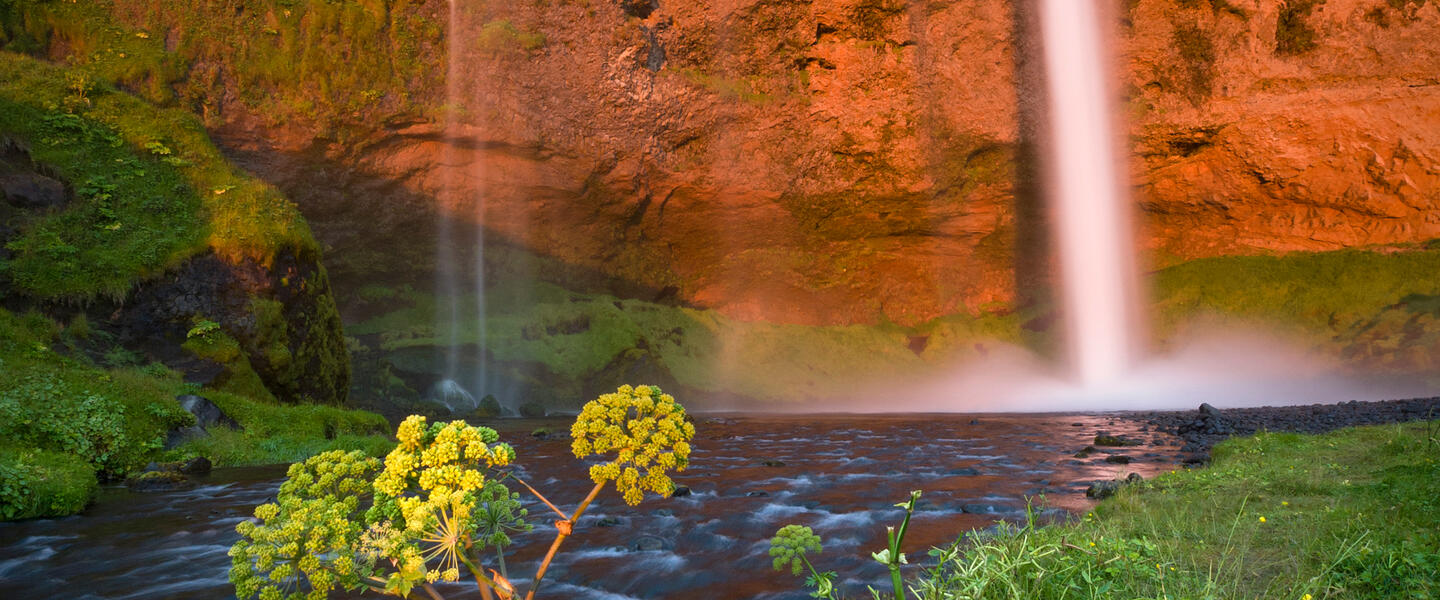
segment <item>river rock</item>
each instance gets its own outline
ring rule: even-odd
[[[194,486],[194,482],[180,472],[171,470],[160,470],[156,471],[148,471],[126,478],[126,486],[133,491],[142,492],[164,492],[188,489]]]
[[[1112,464],[1128,464],[1132,461],[1131,457],[1124,455],[1110,455],[1105,458],[1104,462]]]
[[[692,491],[688,486],[680,485],[676,485],[673,489],[670,497],[686,497],[692,495]]]
[[[993,505],[974,503],[961,504],[961,512],[968,514],[994,514],[1001,511],[997,507]]]
[[[1103,432],[1099,432],[1095,437],[1093,442],[1095,446],[1108,447],[1118,447],[1139,446],[1140,442],[1132,440],[1120,436],[1116,436]]]
[[[1112,480],[1107,481],[1098,481],[1093,483],[1086,489],[1085,493],[1086,497],[1096,499],[1103,499],[1112,496],[1121,486],[1121,482]]]
[[[663,538],[647,535],[636,539],[630,545],[631,550],[643,552],[652,551],[659,551],[666,550],[669,545]]]

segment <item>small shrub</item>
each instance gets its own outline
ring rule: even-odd
[[[1316,45],[1317,32],[1308,24],[1307,20],[1315,6],[1321,4],[1324,0],[1289,0],[1282,5],[1277,19],[1275,35],[1276,43],[1276,55],[1298,55],[1312,50]]]

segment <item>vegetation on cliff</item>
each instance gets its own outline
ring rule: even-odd
[[[339,319],[319,258],[319,249],[298,211],[277,190],[234,169],[217,151],[198,121],[183,110],[159,108],[92,78],[84,68],[56,66],[14,53],[0,51],[0,172],[56,182],[65,189],[61,203],[39,208],[0,202],[0,295],[9,307],[0,313],[0,465],[8,482],[0,492],[0,519],[70,514],[84,508],[99,481],[116,480],[153,460],[205,454],[221,465],[292,461],[327,448],[360,448],[379,453],[386,424],[378,415],[327,407],[277,405],[276,399],[343,399],[350,371]],[[167,450],[167,433],[194,420],[175,400],[177,395],[202,391],[242,426],[240,431],[221,430]],[[188,354],[229,370],[214,381],[220,389],[202,389],[155,359],[193,366]]]
[[[247,0],[220,4],[206,1],[100,0],[75,3],[52,0],[9,0],[0,4],[0,48],[45,56],[54,47],[65,48],[70,62],[97,81],[118,85],[157,105],[181,107],[207,119],[240,106],[274,123],[296,120],[322,130],[371,117],[424,110],[434,97],[418,92],[438,88],[441,74],[430,57],[443,51],[443,22],[430,13],[434,3],[408,0],[367,0],[353,3],[324,0]]]
[[[1173,337],[1189,319],[1205,314],[1225,315],[1273,327],[1315,344],[1319,349],[1362,366],[1409,373],[1433,371],[1440,358],[1433,351],[1440,339],[1440,280],[1433,275],[1440,271],[1440,249],[1431,244],[1381,249],[1356,249],[1317,253],[1299,252],[1273,256],[1235,256],[1198,259],[1165,268],[1155,274],[1154,312],[1160,334]]]

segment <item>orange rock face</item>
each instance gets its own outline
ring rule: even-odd
[[[1017,227],[1015,203],[1020,103],[1035,100],[1017,89],[1017,10],[1003,0],[945,2],[720,0],[627,0],[623,3],[467,4],[455,18],[448,90],[427,90],[450,116],[383,127],[361,144],[321,146],[321,152],[348,169],[400,185],[399,194],[469,222],[483,222],[488,236],[643,288],[672,288],[680,299],[744,318],[812,324],[921,320],[1014,300]],[[1131,0],[1119,44],[1147,247],[1181,257],[1402,243],[1440,236],[1440,10],[1434,3],[1339,0],[1317,3],[1270,0]],[[360,215],[335,228],[312,215],[319,236],[339,248],[365,237],[364,227],[390,228],[423,212],[379,208],[397,193],[347,204]],[[234,115],[221,132],[238,152],[268,144],[297,153],[309,140],[289,142]],[[287,188],[304,208],[324,214],[324,195],[300,175]],[[284,157],[255,162],[262,174]],[[426,4],[444,18],[444,4]]]

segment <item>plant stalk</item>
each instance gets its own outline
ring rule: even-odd
[[[533,582],[526,596],[526,600],[533,600],[544,575],[562,543],[572,529],[575,523],[598,495],[604,485],[604,481],[595,485],[584,500],[579,505],[574,513],[563,521],[557,521],[557,535],[540,565]],[[561,523],[566,523],[567,527],[560,528]]]

